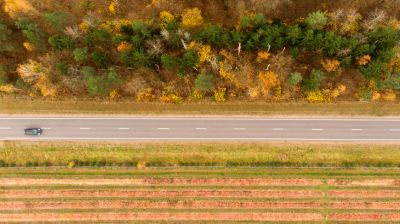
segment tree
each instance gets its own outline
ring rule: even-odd
[[[324,12],[318,11],[317,11],[309,14],[305,20],[305,22],[309,28],[313,29],[314,30],[323,30],[326,25],[328,21],[328,19]]]
[[[195,37],[198,42],[202,42],[206,44],[214,46],[218,48],[222,48],[228,46],[232,43],[229,31],[219,26],[210,24],[204,27],[201,32],[198,33]]]
[[[196,66],[199,60],[199,57],[197,52],[193,50],[189,50],[185,52],[182,57],[181,62],[180,70],[183,71],[189,70]]]
[[[296,72],[292,73],[291,73],[287,82],[288,82],[289,85],[293,87],[294,86],[298,85],[303,79],[302,75],[300,74],[302,73]]]
[[[321,81],[322,81],[324,77],[324,73],[322,71],[313,69],[309,77],[303,80],[303,89],[308,92],[313,91],[318,91],[320,87]]]
[[[188,29],[197,28],[203,25],[204,21],[204,20],[201,14],[201,10],[197,8],[193,8],[191,9],[187,9],[183,12],[182,17],[182,22],[181,24],[183,28]]]

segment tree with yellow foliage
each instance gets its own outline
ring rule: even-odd
[[[280,85],[280,81],[277,74],[271,71],[264,72],[264,71],[259,73],[259,82],[261,93],[265,96],[269,95],[271,89],[274,88],[278,87]]]
[[[171,13],[168,11],[164,11],[160,12],[160,17],[159,15],[160,23],[160,27],[163,29],[165,29],[169,23],[173,22],[175,20],[175,16]]]
[[[187,9],[183,12],[182,16],[182,20],[181,24],[182,28],[186,29],[190,29],[197,28],[203,25],[204,21],[201,10],[196,7],[196,8],[191,9]]]
[[[321,63],[322,67],[328,72],[336,72],[339,68],[341,63],[339,63],[341,62],[335,59],[324,59],[326,60],[322,60]]]

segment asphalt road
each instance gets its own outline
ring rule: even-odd
[[[132,140],[272,140],[295,141],[400,141],[400,120],[392,119],[273,119],[229,118],[160,118],[156,117],[118,118],[75,118],[71,117],[53,118],[1,117],[0,122],[0,140],[7,140]],[[24,128],[39,127],[45,130],[42,136],[24,136]]]

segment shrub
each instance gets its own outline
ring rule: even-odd
[[[74,50],[73,53],[75,61],[79,62],[83,62],[83,61],[87,60],[88,54],[88,49],[86,48],[78,48]]]
[[[44,20],[51,25],[52,25],[53,28],[59,31],[64,29],[67,24],[68,20],[68,16],[66,13],[62,12],[47,12],[49,13],[44,13],[43,16]]]
[[[80,71],[81,73],[84,77],[89,76],[94,76],[96,74],[96,70],[93,68],[89,66],[85,66],[83,67],[82,67]]]
[[[122,52],[129,51],[133,49],[133,45],[125,41],[121,42],[117,47],[117,50],[118,52]]]
[[[322,30],[326,25],[328,21],[328,19],[324,12],[319,11],[315,11],[317,12],[310,13],[305,20],[305,22],[309,28],[316,30]]]
[[[96,75],[93,74],[93,70],[89,69],[86,71],[87,73],[84,77],[87,86],[87,90],[90,96],[107,96],[113,87],[121,82],[119,75],[113,66],[112,68],[109,68],[106,74],[100,76]]]
[[[93,0],[83,0],[81,1],[80,2],[80,8],[85,11],[89,11],[94,9],[95,8],[95,4]]]
[[[61,74],[63,75],[67,75],[68,73],[69,66],[67,62],[60,62],[56,63],[56,67],[55,65],[57,71]]]
[[[262,27],[266,25],[266,19],[264,15],[265,14],[259,13],[255,14],[249,14],[242,16],[239,22],[239,26],[238,24],[240,30],[254,30]]]
[[[28,18],[22,17],[17,20],[16,25],[19,29],[21,29],[24,36],[28,39],[29,43],[33,44],[35,47],[35,49],[41,50],[45,50],[45,45],[43,41],[41,32],[37,24],[29,20]]]
[[[287,82],[288,82],[289,85],[293,87],[294,86],[298,85],[302,80],[303,78],[301,74],[302,73],[296,72],[292,73],[291,73],[289,77]]]
[[[8,29],[7,25],[3,24],[0,20],[0,52],[8,51],[11,52],[15,50],[13,44],[9,43],[10,36],[12,33],[13,32],[9,29]]]
[[[278,87],[280,83],[278,76],[278,75],[271,71],[267,71],[269,72],[260,72],[259,75],[259,79],[261,90],[261,91],[265,96],[268,95],[269,95],[271,89],[274,88]]]
[[[204,20],[201,14],[201,10],[197,8],[193,8],[191,9],[187,9],[183,12],[182,17],[182,22],[181,24],[183,28],[188,29],[197,28],[203,25],[204,21]]]
[[[371,56],[369,55],[365,55],[363,56],[359,58],[358,57],[357,64],[360,65],[367,65],[371,60]]]
[[[74,44],[72,40],[71,39],[64,35],[56,35],[49,37],[48,41],[50,45],[51,45],[54,50],[60,51],[66,49],[70,49],[72,48]]]
[[[145,53],[142,51],[135,50],[131,51],[127,51],[120,53],[119,57],[122,63],[127,66],[137,68],[150,66],[151,62],[150,57]]]
[[[326,60],[322,60],[321,63],[322,67],[326,70],[325,71],[329,72],[333,72],[337,71],[340,66],[340,61],[334,59],[330,60],[332,59],[324,59]]]
[[[176,60],[173,56],[166,54],[162,54],[160,60],[161,58],[161,62],[162,66],[170,70],[172,70],[176,65]]]
[[[6,66],[2,65],[0,65],[0,86],[3,85],[7,84],[9,80],[8,76],[7,75],[7,70]]]
[[[97,65],[103,67],[107,67],[107,66],[110,62],[110,61],[107,55],[104,53],[100,51],[94,51],[91,55],[92,61]]]
[[[308,92],[311,91],[318,91],[320,87],[321,82],[324,77],[324,73],[322,71],[314,69],[308,78],[303,80],[303,89]]]
[[[317,90],[318,91],[313,91],[307,92],[307,96],[306,98],[309,103],[322,103],[331,102],[332,100],[330,94],[328,92],[324,92]]]
[[[93,46],[99,44],[111,43],[112,36],[110,32],[106,29],[101,28],[95,30],[91,33],[86,36],[85,39],[85,44],[88,46]]]
[[[214,89],[214,82],[215,78],[214,74],[210,73],[203,73],[199,74],[195,81],[195,86],[196,90],[203,92],[208,92]]]
[[[29,60],[28,63],[18,65],[17,70],[18,75],[20,76],[25,83],[33,85],[35,83],[36,83],[39,78],[44,75],[45,70],[44,69],[43,65],[39,62],[33,60]]]
[[[214,93],[213,97],[214,101],[219,102],[223,102],[225,101],[226,89],[227,88],[219,88],[215,90],[214,89]]]
[[[259,51],[257,54],[257,62],[260,63],[261,63],[268,60],[269,59],[271,54],[269,52],[263,51]]]

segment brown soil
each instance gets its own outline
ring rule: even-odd
[[[332,191],[328,192],[328,196],[330,197],[339,198],[400,198],[400,191],[374,191],[356,190],[352,191],[346,190],[341,191],[337,190],[338,191]]]
[[[400,186],[400,180],[398,179],[380,179],[352,180],[330,179],[328,182],[329,185],[340,186]]]
[[[62,197],[242,197],[275,198],[316,198],[322,196],[322,192],[316,191],[290,190],[285,191],[277,190],[245,190],[241,191],[233,190],[100,190],[96,191],[90,190],[55,190],[51,191],[41,190],[37,190],[33,191],[29,190],[17,190],[1,191],[0,189],[0,198],[39,198]]]
[[[297,209],[306,208],[319,208],[321,203],[313,202],[255,202],[247,201],[249,202],[221,201],[162,201],[158,202],[146,201],[96,201],[92,202],[84,201],[74,201],[72,202],[0,202],[0,210],[32,209],[91,209],[95,208],[112,209],[135,208],[173,208],[184,209],[215,208],[240,208],[244,209],[261,208],[270,208],[274,209],[283,208],[293,208]]]
[[[328,204],[330,205],[327,206],[332,209],[399,209],[400,207],[400,202],[336,202]]]
[[[119,220],[123,221],[134,220],[200,220],[198,221],[207,220],[220,220],[218,221],[227,220],[250,221],[318,221],[322,219],[322,215],[314,213],[223,213],[219,214],[207,213],[97,213],[99,214],[93,213],[76,214],[66,213],[61,214],[49,213],[44,213],[34,214],[30,213],[28,214],[0,214],[0,220],[7,222],[28,222],[37,221],[35,222],[46,221],[58,222],[63,221],[115,221]]]
[[[252,185],[257,186],[311,186],[321,185],[322,181],[315,179],[292,178],[286,179],[245,179],[211,178],[154,178],[132,179],[123,178],[117,179],[66,179],[52,179],[48,178],[44,179],[30,178],[0,178],[0,186],[29,185],[101,185],[115,185],[119,186],[130,185],[207,185],[248,186]]]
[[[328,219],[334,221],[400,221],[400,214],[373,214],[370,213],[366,214],[330,214],[328,215]]]

